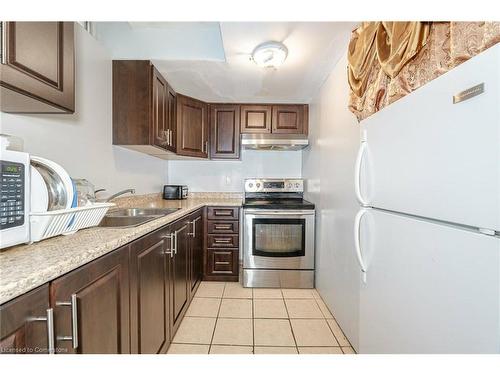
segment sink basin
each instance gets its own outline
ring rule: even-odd
[[[130,208],[126,209],[119,209],[108,212],[106,216],[110,216],[117,217],[115,216],[133,217],[156,216],[162,216],[167,215],[174,212],[178,210],[178,208]]]
[[[102,227],[121,227],[123,228],[128,227],[132,227],[140,225],[152,220],[158,218],[158,216],[135,216],[137,217],[129,216],[110,216],[106,215],[100,223],[99,226]]]
[[[172,213],[178,210],[180,208],[130,208],[126,209],[118,209],[107,213],[99,225],[101,227],[119,227],[124,228],[137,226],[158,218]]]

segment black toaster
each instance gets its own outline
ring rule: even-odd
[[[184,185],[164,185],[163,190],[163,199],[170,200],[186,199],[188,195],[188,187]]]

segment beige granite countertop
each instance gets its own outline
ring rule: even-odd
[[[156,194],[142,196],[121,198],[114,201],[120,207],[180,208],[175,212],[133,228],[101,228],[97,227],[81,230],[72,235],[55,237],[29,245],[16,246],[5,250],[0,253],[0,304],[8,301],[85,264],[130,242],[195,210],[204,206],[241,206],[242,198],[240,194],[208,193],[193,194],[188,199],[171,201],[161,199],[160,195]]]

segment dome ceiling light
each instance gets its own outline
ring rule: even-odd
[[[279,42],[265,42],[256,47],[252,54],[252,59],[258,66],[263,67],[277,67],[283,64],[287,56],[288,51],[285,45]]]

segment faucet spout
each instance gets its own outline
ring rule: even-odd
[[[105,202],[108,202],[122,195],[129,193],[131,194],[135,194],[135,189],[126,189],[112,195],[105,200]]]

